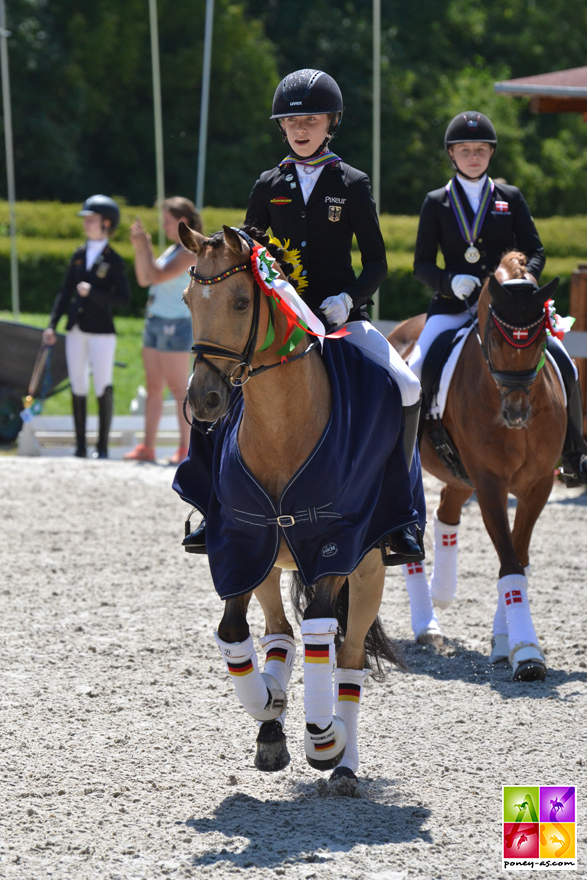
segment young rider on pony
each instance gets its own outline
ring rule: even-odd
[[[470,318],[465,299],[474,313],[483,281],[496,269],[504,252],[516,248],[527,256],[527,272],[538,281],[545,262],[542,245],[525,199],[517,187],[492,181],[486,172],[497,145],[496,131],[488,117],[475,111],[467,111],[456,116],[447,126],[444,142],[456,173],[446,186],[428,193],[421,209],[414,261],[414,275],[434,291],[425,326],[408,363],[417,376],[421,377],[423,361],[434,339],[443,331],[463,326]],[[562,364],[561,374],[571,377],[567,384],[567,406],[568,428],[562,455],[562,477],[567,485],[587,484],[587,446],[582,435],[583,415],[577,372],[565,349],[554,337],[549,337],[548,347],[557,362]],[[437,255],[440,247],[446,267],[442,270],[437,264]]]
[[[345,163],[329,149],[330,141],[338,130],[343,112],[343,95],[334,79],[320,70],[303,69],[285,76],[274,95],[271,119],[275,120],[290,152],[278,166],[263,173],[251,191],[245,224],[265,231],[269,228],[286,249],[299,252],[303,276],[308,286],[300,285],[299,291],[312,309],[332,328],[347,327],[349,341],[364,350],[365,354],[390,372],[401,391],[405,423],[404,443],[408,468],[411,462],[416,436],[420,404],[420,383],[395,350],[370,322],[366,306],[386,276],[387,268],[385,248],[367,175]],[[396,552],[418,555],[410,531],[394,534]],[[353,234],[357,240],[363,267],[358,279],[353,271],[351,253]]]

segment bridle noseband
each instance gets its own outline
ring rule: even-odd
[[[529,370],[509,371],[500,371],[495,368],[490,354],[489,337],[492,321],[507,342],[515,348],[525,348],[532,344],[540,334],[546,322],[546,317],[545,313],[533,323],[521,326],[509,324],[497,315],[492,304],[489,305],[487,318],[485,324],[483,342],[480,338],[478,327],[478,318],[475,318],[467,301],[466,301],[480,347],[490,373],[499,389],[501,402],[514,391],[523,391],[529,396],[531,387],[535,381],[544,362],[544,352],[535,368]],[[517,341],[514,341],[517,333]]]

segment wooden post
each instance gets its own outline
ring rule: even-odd
[[[587,264],[580,264],[572,274],[570,292],[570,313],[576,320],[572,329],[576,331],[587,331]],[[582,391],[583,411],[584,415],[583,422],[583,433],[587,437],[587,358],[575,358],[579,374],[579,378]]]

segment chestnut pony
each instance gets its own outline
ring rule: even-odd
[[[332,407],[331,384],[322,359],[307,336],[292,351],[285,366],[278,353],[287,334],[287,317],[275,309],[275,340],[260,351],[270,323],[269,301],[254,285],[250,259],[255,242],[248,235],[226,226],[210,239],[180,224],[179,233],[183,246],[197,255],[197,269],[183,297],[192,315],[197,358],[186,396],[195,419],[213,423],[230,411],[232,383],[241,385],[244,404],[238,434],[239,452],[247,468],[268,495],[276,501],[315,448],[329,420]],[[305,649],[304,678],[306,718],[305,746],[308,762],[320,771],[336,767],[334,774],[354,780],[358,761],[356,726],[365,665],[381,670],[380,659],[403,665],[395,648],[384,633],[377,617],[382,597],[385,571],[379,548],[369,552],[348,579],[348,594],[344,577],[326,576],[305,591],[298,585],[298,611],[303,613],[302,631]],[[216,636],[242,706],[261,724],[255,766],[266,771],[280,770],[290,761],[280,720],[285,706],[285,692],[295,653],[292,627],[287,619],[280,591],[280,570],[297,568],[288,545],[282,534],[274,569],[253,592],[264,611],[266,627],[261,643],[266,652],[265,672],[260,674],[247,620],[247,609],[253,593],[227,598]],[[337,644],[335,679],[339,702],[336,716],[333,712],[332,668]],[[339,614],[344,595],[344,623]],[[345,638],[337,636],[337,619]]]
[[[528,604],[526,575],[529,564],[529,546],[533,528],[551,493],[554,469],[562,451],[566,427],[565,399],[553,365],[544,354],[546,331],[543,304],[551,297],[558,283],[558,278],[539,291],[534,278],[525,272],[526,258],[514,250],[505,255],[494,275],[485,281],[478,302],[478,331],[469,333],[451,381],[442,422],[456,448],[472,485],[450,473],[430,442],[431,422],[426,420],[421,441],[421,459],[424,468],[444,483],[435,518],[440,524],[445,546],[441,547],[435,530],[435,560],[431,586],[433,603],[445,608],[456,590],[456,544],[462,506],[476,491],[483,520],[499,557],[498,606],[494,622],[492,662],[510,659],[515,681],[543,680],[547,672],[544,657],[539,647]],[[388,339],[407,359],[423,327],[426,316],[419,315],[395,327]],[[518,498],[513,529],[508,522],[508,493]]]

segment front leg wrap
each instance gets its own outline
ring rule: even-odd
[[[262,722],[277,719],[286,709],[286,697],[285,692],[273,677],[259,671],[257,657],[252,638],[250,634],[244,642],[229,643],[222,640],[216,631],[214,637],[225,662],[234,684],[238,699],[246,711],[255,719]]]

